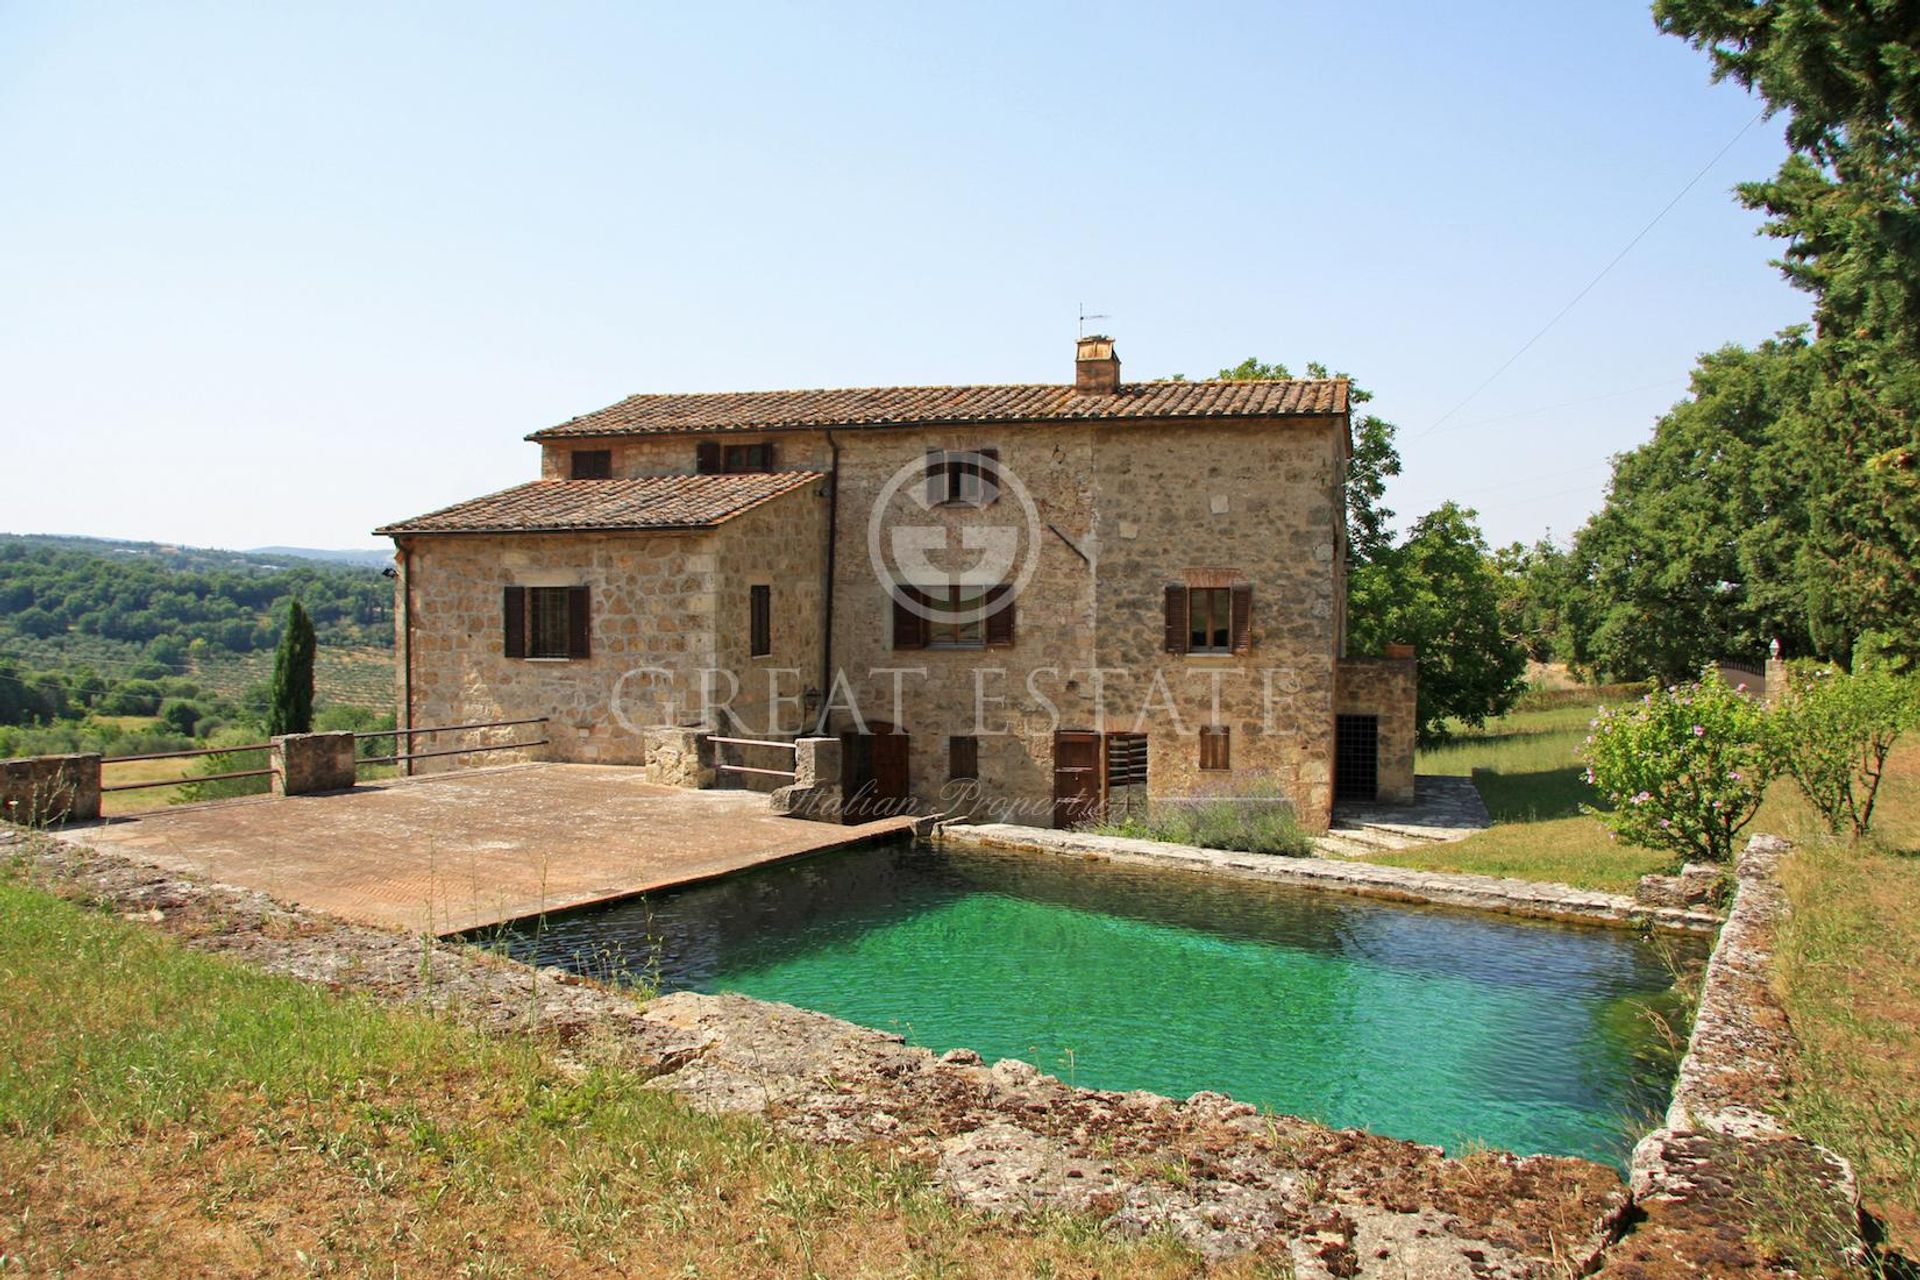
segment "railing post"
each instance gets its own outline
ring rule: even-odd
[[[644,776],[648,782],[669,786],[703,789],[713,788],[716,780],[715,748],[708,734],[696,728],[657,727],[646,730],[645,739],[646,749]]]
[[[91,821],[101,816],[101,755],[84,753],[20,758],[0,761],[0,818],[31,826],[67,821]]]
[[[350,789],[356,784],[356,762],[353,732],[343,731],[276,736],[271,739],[272,792],[276,795],[298,795]]]

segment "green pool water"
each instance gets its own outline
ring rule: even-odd
[[[652,973],[666,990],[735,991],[898,1032],[933,1050],[969,1046],[988,1058],[1020,1057],[1081,1086],[1183,1095],[1206,1088],[1283,1113],[1459,1149],[1467,1144],[1585,1156],[1617,1165],[1667,1097],[1673,1061],[1648,1014],[1674,1016],[1670,946],[1622,932],[1534,924],[1474,913],[1388,905],[1319,892],[1028,856],[945,852],[895,846],[833,854],[523,930],[510,943],[520,954],[594,974]]]

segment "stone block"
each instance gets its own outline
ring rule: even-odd
[[[806,785],[795,784],[777,788],[770,793],[769,799],[774,813],[807,820],[837,823],[842,822],[843,806],[841,789],[838,784]]]
[[[713,788],[716,780],[715,749],[708,734],[696,728],[682,727],[655,727],[645,731],[646,752],[644,775],[647,781],[660,785],[697,789]]]
[[[97,754],[68,754],[0,760],[0,818],[24,825],[35,826],[67,821],[87,821],[99,818],[101,801],[101,756]]]
[[[274,736],[271,740],[272,793],[276,795],[311,794],[352,789],[356,781],[355,736],[349,731]]]
[[[795,785],[803,787],[824,786],[838,786],[842,775],[841,741],[836,737],[808,737],[798,739],[795,744]]]

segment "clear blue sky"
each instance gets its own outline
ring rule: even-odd
[[[378,545],[374,525],[531,478],[537,457],[523,434],[638,391],[1067,380],[1079,305],[1107,315],[1129,378],[1206,374],[1249,355],[1352,372],[1402,428],[1406,471],[1389,501],[1406,518],[1453,496],[1477,507],[1494,542],[1571,531],[1599,501],[1609,454],[1641,441],[1701,350],[1764,338],[1809,310],[1767,264],[1773,248],[1727,190],[1779,163],[1780,122],[1757,124],[1592,293],[1501,378],[1430,431],[1592,278],[1758,110],[1740,89],[1709,84],[1705,58],[1655,31],[1641,3],[1062,5],[592,5],[74,5],[9,2],[0,17],[0,528],[220,544]]]

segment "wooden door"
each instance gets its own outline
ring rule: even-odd
[[[871,722],[868,733],[846,733],[842,735],[842,790],[845,821],[857,823],[908,813],[910,736],[883,722]]]
[[[1101,736],[1093,732],[1060,730],[1054,736],[1053,825],[1057,828],[1068,828],[1082,825],[1098,816],[1101,796]]]

